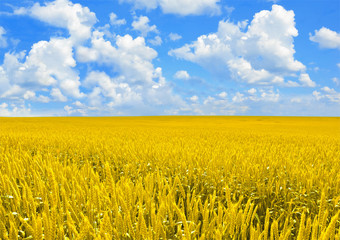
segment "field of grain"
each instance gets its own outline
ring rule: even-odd
[[[242,239],[340,239],[340,118],[244,117],[124,117],[120,118],[0,118],[0,239],[6,239]]]

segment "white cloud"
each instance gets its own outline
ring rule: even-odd
[[[199,98],[197,97],[199,96],[195,95],[191,97],[190,96],[190,100],[193,102],[197,102]]]
[[[256,93],[258,91],[254,88],[252,88],[247,91],[247,92],[252,95]]]
[[[319,101],[321,99],[327,99],[332,102],[339,103],[340,103],[340,92],[338,92],[334,89],[327,86],[326,86],[322,88],[321,87],[321,91],[323,92],[313,91],[313,96]]]
[[[224,92],[222,92],[217,95],[221,98],[226,98],[228,94],[227,93],[223,91]]]
[[[84,83],[87,87],[91,88],[95,87],[93,94],[89,96],[89,101],[93,104],[97,105],[101,104],[100,95],[106,98],[110,99],[111,106],[116,105],[132,104],[136,104],[140,103],[142,99],[140,94],[133,91],[128,83],[124,82],[121,82],[121,79],[111,79],[106,73],[100,72],[91,72],[87,77]]]
[[[337,67],[339,67],[340,69],[340,63],[337,63]]]
[[[174,75],[174,78],[183,80],[187,80],[190,79],[190,76],[187,71],[183,70],[179,70],[181,71],[177,71]]]
[[[268,91],[261,90],[260,92],[262,92],[261,95],[261,100],[271,102],[278,102],[280,97],[279,91],[275,92],[271,89]]]
[[[57,86],[66,94],[73,97],[79,98],[85,95],[79,91],[80,82],[78,74],[74,69],[76,63],[73,57],[73,47],[71,40],[61,38],[59,39],[53,38],[49,41],[41,41],[33,45],[29,53],[25,56],[25,52],[17,54],[13,53],[5,53],[4,62],[0,69],[0,82],[3,82],[7,89],[16,89],[16,91],[7,92],[5,96],[15,95],[19,94],[25,89],[35,91],[42,87]]]
[[[71,35],[70,39],[75,43],[81,42],[91,37],[91,30],[93,26],[97,21],[95,13],[91,12],[87,7],[83,7],[79,4],[74,4],[68,0],[57,0],[45,3],[42,7],[39,3],[35,3],[31,8],[21,8],[15,11],[16,14],[22,14],[29,15],[39,20],[47,23],[54,26],[67,29]]]
[[[31,109],[26,107],[24,104],[11,104],[4,103],[0,104],[0,116],[3,117],[24,117],[31,116]]]
[[[224,6],[224,8],[226,11],[228,15],[232,15],[230,14],[236,9],[233,7],[229,6],[225,5],[227,6]]]
[[[300,62],[294,59],[294,49],[293,38],[297,36],[298,32],[295,26],[294,12],[285,10],[282,6],[277,5],[273,5],[271,11],[264,10],[255,14],[254,18],[248,26],[247,31],[242,30],[247,22],[235,24],[228,21],[220,21],[217,33],[201,36],[194,42],[177,49],[171,50],[169,54],[178,58],[194,62],[204,67],[213,72],[219,72],[222,76],[229,72],[234,79],[248,83],[259,84],[271,84],[284,85],[284,77],[293,75],[297,72],[304,71],[306,67]]]
[[[243,102],[243,101],[247,99],[243,96],[245,95],[239,92],[238,91],[232,99],[233,102]]]
[[[315,87],[316,85],[316,83],[311,80],[308,74],[304,73],[301,73],[299,77],[299,81],[301,82],[302,86],[309,87]]]
[[[111,42],[104,40],[102,32],[94,31],[91,43],[92,44],[90,48],[84,47],[79,47],[77,54],[79,62],[96,62],[111,67],[113,71],[120,73],[128,82],[140,82],[149,83],[153,82],[155,70],[151,61],[157,56],[157,52],[153,49],[147,46],[146,46],[144,37],[138,37],[134,39],[129,35],[121,36],[116,36],[116,47],[111,44]]]
[[[36,96],[36,93],[32,91],[28,90],[24,93],[23,98],[26,100],[35,101],[44,103],[48,103],[50,102],[50,98],[47,96],[42,95]]]
[[[337,77],[333,77],[332,80],[336,85],[337,87],[338,85],[339,87],[340,81]]]
[[[150,26],[149,23],[150,20],[149,19],[147,16],[139,16],[139,18],[138,18],[132,22],[133,31],[134,30],[139,31],[143,37],[145,37],[147,36],[149,32],[153,32],[158,33],[158,31],[156,25],[154,25]]]
[[[152,45],[159,46],[162,44],[162,40],[160,36],[157,36],[153,39],[148,40],[148,42],[152,44]]]
[[[169,39],[172,41],[176,41],[182,38],[182,36],[176,33],[170,33],[169,35]]]
[[[336,91],[332,88],[327,87],[327,86],[324,87],[320,89],[323,91],[324,91],[324,96],[330,100],[332,102],[340,103],[340,93]]]
[[[8,43],[7,45],[7,38],[4,36],[6,33],[5,29],[1,26],[0,27],[0,48],[4,48],[7,47]]]
[[[184,16],[189,15],[200,15],[204,14],[217,15],[221,14],[221,8],[219,4],[218,4],[220,0],[160,0],[160,5],[164,13],[171,13],[180,15]]]
[[[36,97],[36,96],[35,92],[31,91],[28,90],[28,92],[27,90],[23,96],[24,99],[26,100],[31,99]]]
[[[138,37],[134,39],[129,35],[121,36],[116,36],[114,44],[108,41],[103,38],[103,32],[94,31],[90,47],[80,47],[77,52],[78,60],[82,62],[104,65],[112,69],[115,73],[115,77],[111,77],[103,72],[93,71],[89,73],[84,82],[83,86],[92,91],[87,95],[87,99],[90,106],[99,107],[104,106],[102,110],[108,112],[117,111],[123,114],[129,112],[137,115],[143,111],[143,115],[147,112],[154,111],[161,106],[164,106],[158,111],[164,112],[172,108],[185,104],[178,95],[173,94],[172,89],[167,83],[165,79],[162,75],[162,69],[153,67],[152,60],[157,57],[157,53],[153,48],[146,46],[144,37]]]
[[[323,27],[320,29],[315,31],[314,35],[310,34],[310,38],[309,39],[314,42],[318,43],[321,48],[340,49],[340,33],[338,33],[327,28]]]
[[[8,106],[8,104],[3,102],[4,103],[0,104],[0,108],[7,108]]]
[[[242,114],[246,112],[249,108],[249,107],[240,102],[231,102],[226,98],[217,98],[210,96],[209,96],[204,99],[202,104],[197,103],[199,102],[194,102],[190,105],[188,109],[183,109],[181,110],[201,115],[229,115]]]
[[[148,10],[157,8],[158,6],[162,9],[163,13],[176,14],[184,16],[189,15],[200,15],[204,14],[215,15],[221,14],[221,7],[219,4],[220,0],[119,0],[120,3],[125,2],[129,3],[134,5],[134,8],[139,9],[148,9]]]
[[[119,3],[124,3],[124,2],[128,3],[133,4],[135,9],[144,9],[144,8],[148,10],[154,9],[158,7],[159,1],[160,0],[119,0]]]
[[[109,17],[110,17],[110,24],[114,26],[118,26],[127,24],[126,23],[126,20],[124,19],[118,19],[117,15],[116,14],[112,12]]]
[[[313,91],[312,95],[317,99],[315,100],[320,100],[322,97],[323,99],[323,97],[320,92],[316,91]]]
[[[56,88],[52,88],[51,92],[50,93],[51,97],[55,100],[53,101],[65,102],[67,101],[67,97],[62,94],[60,90],[61,89]]]
[[[74,114],[74,111],[72,107],[67,105],[64,107],[64,110],[68,113],[66,114],[71,115],[73,112]]]

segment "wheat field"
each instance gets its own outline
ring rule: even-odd
[[[0,239],[176,239],[263,239],[268,240],[301,239],[340,239],[340,118],[251,117],[163,117],[71,118],[0,118]]]

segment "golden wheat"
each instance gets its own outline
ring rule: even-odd
[[[340,118],[232,117],[127,117],[123,118],[0,118],[0,239],[7,239],[229,239],[340,239],[340,212]]]

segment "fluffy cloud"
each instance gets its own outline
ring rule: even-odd
[[[60,90],[61,89],[56,88],[52,88],[50,93],[51,97],[54,97],[52,98],[56,101],[62,102],[66,102],[67,101],[67,97],[62,94]]]
[[[324,93],[324,96],[330,100],[331,102],[335,102],[340,103],[340,93],[336,91],[332,88],[330,88],[326,86],[321,89]]]
[[[315,30],[314,35],[310,34],[310,40],[314,42],[318,43],[321,48],[340,49],[340,33],[338,33],[327,28],[323,27],[321,29],[317,30]]]
[[[156,36],[154,39],[150,39],[148,42],[153,45],[156,46],[160,46],[163,42],[160,36]]]
[[[321,87],[321,92],[317,91],[313,91],[313,96],[314,96],[316,100],[325,99],[327,99],[332,102],[339,103],[340,103],[340,93],[333,89],[334,88],[328,88],[330,87],[326,86],[322,88]]]
[[[149,32],[153,32],[158,33],[158,31],[156,25],[154,25],[150,26],[149,23],[150,20],[149,19],[147,16],[139,16],[137,19],[132,22],[132,26],[134,30],[139,31],[143,37],[145,37],[147,36]]]
[[[104,111],[110,112],[115,111],[126,114],[127,109],[137,115],[143,110],[146,112],[154,111],[158,107],[163,106],[161,111],[165,111],[171,107],[185,105],[179,96],[173,94],[171,87],[167,84],[165,79],[162,74],[162,69],[154,67],[152,61],[157,57],[157,53],[153,48],[146,46],[144,37],[133,38],[129,35],[114,37],[114,44],[104,39],[102,32],[94,31],[90,47],[81,47],[78,49],[77,56],[78,61],[86,63],[96,63],[111,68],[114,73],[115,77],[110,77],[107,73],[95,71],[90,72],[82,85],[92,91],[87,96],[89,106],[96,107],[105,106]]]
[[[46,96],[42,95],[36,96],[36,93],[32,91],[28,90],[24,93],[23,98],[26,100],[35,101],[39,102],[46,103],[50,102],[50,98]]]
[[[302,86],[309,87],[315,87],[316,85],[316,83],[311,80],[308,74],[304,73],[302,73],[301,75],[300,73],[299,81],[301,82]]]
[[[84,86],[90,89],[93,89],[91,93],[88,98],[91,105],[96,106],[101,105],[104,99],[109,98],[110,100],[110,106],[136,103],[137,105],[141,100],[141,95],[133,91],[128,83],[124,82],[122,78],[111,79],[106,73],[102,72],[91,72],[87,77],[84,82]]]
[[[190,100],[193,102],[197,102],[199,98],[197,97],[199,96],[195,95],[191,97],[190,96]]]
[[[85,95],[79,91],[80,82],[78,74],[74,69],[76,63],[73,54],[72,42],[68,39],[55,39],[53,38],[49,41],[41,41],[33,45],[31,50],[26,56],[24,51],[19,54],[11,53],[5,53],[4,62],[0,69],[0,81],[4,87],[0,89],[0,93],[4,97],[8,97],[23,94],[25,89],[35,91],[45,87],[53,87],[57,86],[67,95],[77,98],[83,97]],[[3,89],[7,89],[6,93]]]
[[[294,12],[285,10],[282,6],[277,5],[273,5],[271,11],[264,10],[256,14],[246,30],[247,21],[240,22],[236,24],[226,21],[220,21],[217,33],[201,36],[194,42],[177,49],[171,50],[169,54],[178,58],[194,62],[214,72],[218,72],[224,75],[229,73],[234,79],[251,84],[273,84],[284,85],[284,77],[293,75],[297,72],[304,72],[306,68],[302,63],[294,59],[294,49],[293,38],[297,36],[298,32],[295,27]]]
[[[148,9],[148,10],[157,8],[158,6],[162,9],[163,13],[177,14],[182,16],[191,15],[200,15],[205,14],[216,15],[221,13],[221,6],[218,4],[221,0],[119,0],[119,2],[126,2],[134,5],[134,8],[139,9]]]
[[[32,45],[31,49],[28,53],[24,51],[19,53],[5,53],[4,61],[0,68],[0,98],[14,101],[41,102],[45,103],[53,101],[64,102],[71,100],[78,100],[71,104],[65,105],[64,111],[68,114],[75,115],[100,114],[107,115],[128,114],[165,113],[186,104],[179,96],[173,93],[172,88],[166,81],[162,74],[162,69],[154,67],[152,62],[157,56],[157,51],[147,46],[143,37],[132,38],[129,34],[124,36],[114,35],[108,41],[104,36],[104,32],[92,29],[97,20],[94,13],[79,4],[74,4],[67,0],[57,0],[42,5],[38,3],[29,8],[23,8],[16,10],[16,14],[28,15],[55,26],[67,29],[71,35],[67,38],[52,38],[48,41],[40,41]],[[142,16],[133,22],[133,28],[146,36],[150,32],[158,32],[155,25],[150,26],[148,17]],[[89,71],[85,79],[80,81],[79,73],[76,69],[77,62],[89,64]],[[110,17],[110,25],[123,25],[124,21],[111,12]],[[109,70],[105,72],[92,70],[92,63],[95,68],[99,65]],[[161,37],[157,36],[150,42],[156,45],[162,42]],[[6,113],[13,112],[6,107]],[[112,73],[113,77],[109,76],[108,72]],[[81,92],[80,86],[86,93]],[[90,42],[84,41],[90,38]],[[76,51],[76,58],[73,57]]]
[[[16,14],[22,14],[29,15],[39,20],[47,23],[53,26],[68,29],[71,36],[70,38],[73,42],[78,43],[90,38],[91,34],[91,30],[93,26],[97,21],[96,15],[87,8],[79,4],[74,4],[68,0],[57,0],[45,3],[43,6],[36,2],[31,8],[21,8],[15,11]]]
[[[142,115],[146,113],[167,113],[167,111],[172,111],[178,107],[186,105],[179,96],[173,94],[171,88],[166,83],[164,79],[162,83],[155,83],[140,84],[132,82],[128,83],[123,76],[116,77],[114,78],[107,75],[105,72],[94,71],[89,73],[84,82],[84,87],[90,90],[85,103],[77,101],[73,106],[65,105],[65,110],[69,115],[78,114],[86,115],[91,113],[98,112],[102,115],[127,115]],[[157,67],[156,71],[161,79],[161,69]]]
[[[78,4],[74,4],[66,0],[57,0],[41,6],[38,2],[29,8],[21,8],[16,10],[14,14],[24,14],[38,19],[54,26],[68,29],[70,36],[69,38],[52,38],[48,41],[40,41],[32,45],[31,49],[27,54],[25,50],[19,53],[11,52],[6,53],[4,57],[3,63],[0,67],[0,98],[47,103],[51,101],[58,101],[63,102],[67,101],[67,96],[74,98],[81,98],[86,95],[79,90],[81,84],[79,74],[76,70],[76,61],[73,57],[73,49],[83,41],[90,37],[92,32],[92,27],[96,20],[95,14],[89,11],[89,9]]]
[[[172,41],[176,41],[182,38],[182,36],[176,33],[170,33],[169,35],[169,39]]]
[[[221,98],[226,98],[228,94],[227,93],[223,91],[224,92],[222,92],[217,95]]]
[[[118,19],[117,15],[116,14],[112,12],[109,17],[110,17],[110,24],[114,26],[126,25],[124,24],[126,24],[126,20],[124,19]]]
[[[31,110],[28,106],[28,108],[23,104],[10,104],[10,105],[4,102],[3,101],[0,105],[0,116],[3,117],[22,117],[31,116]]]
[[[178,71],[174,74],[174,78],[178,79],[187,80],[191,77],[190,76],[187,71],[181,70],[182,71]]]
[[[113,71],[117,72],[130,82],[152,82],[155,75],[155,70],[151,61],[157,56],[157,52],[153,49],[147,46],[146,46],[144,37],[138,37],[134,39],[129,35],[121,36],[117,36],[115,40],[116,47],[112,45],[110,41],[106,41],[103,37],[103,33],[95,31],[91,41],[91,47],[80,47],[77,53],[77,57],[80,62],[96,62],[111,67]]]
[[[7,46],[7,38],[4,36],[6,33],[5,29],[1,26],[0,27],[0,48],[8,47]]]

